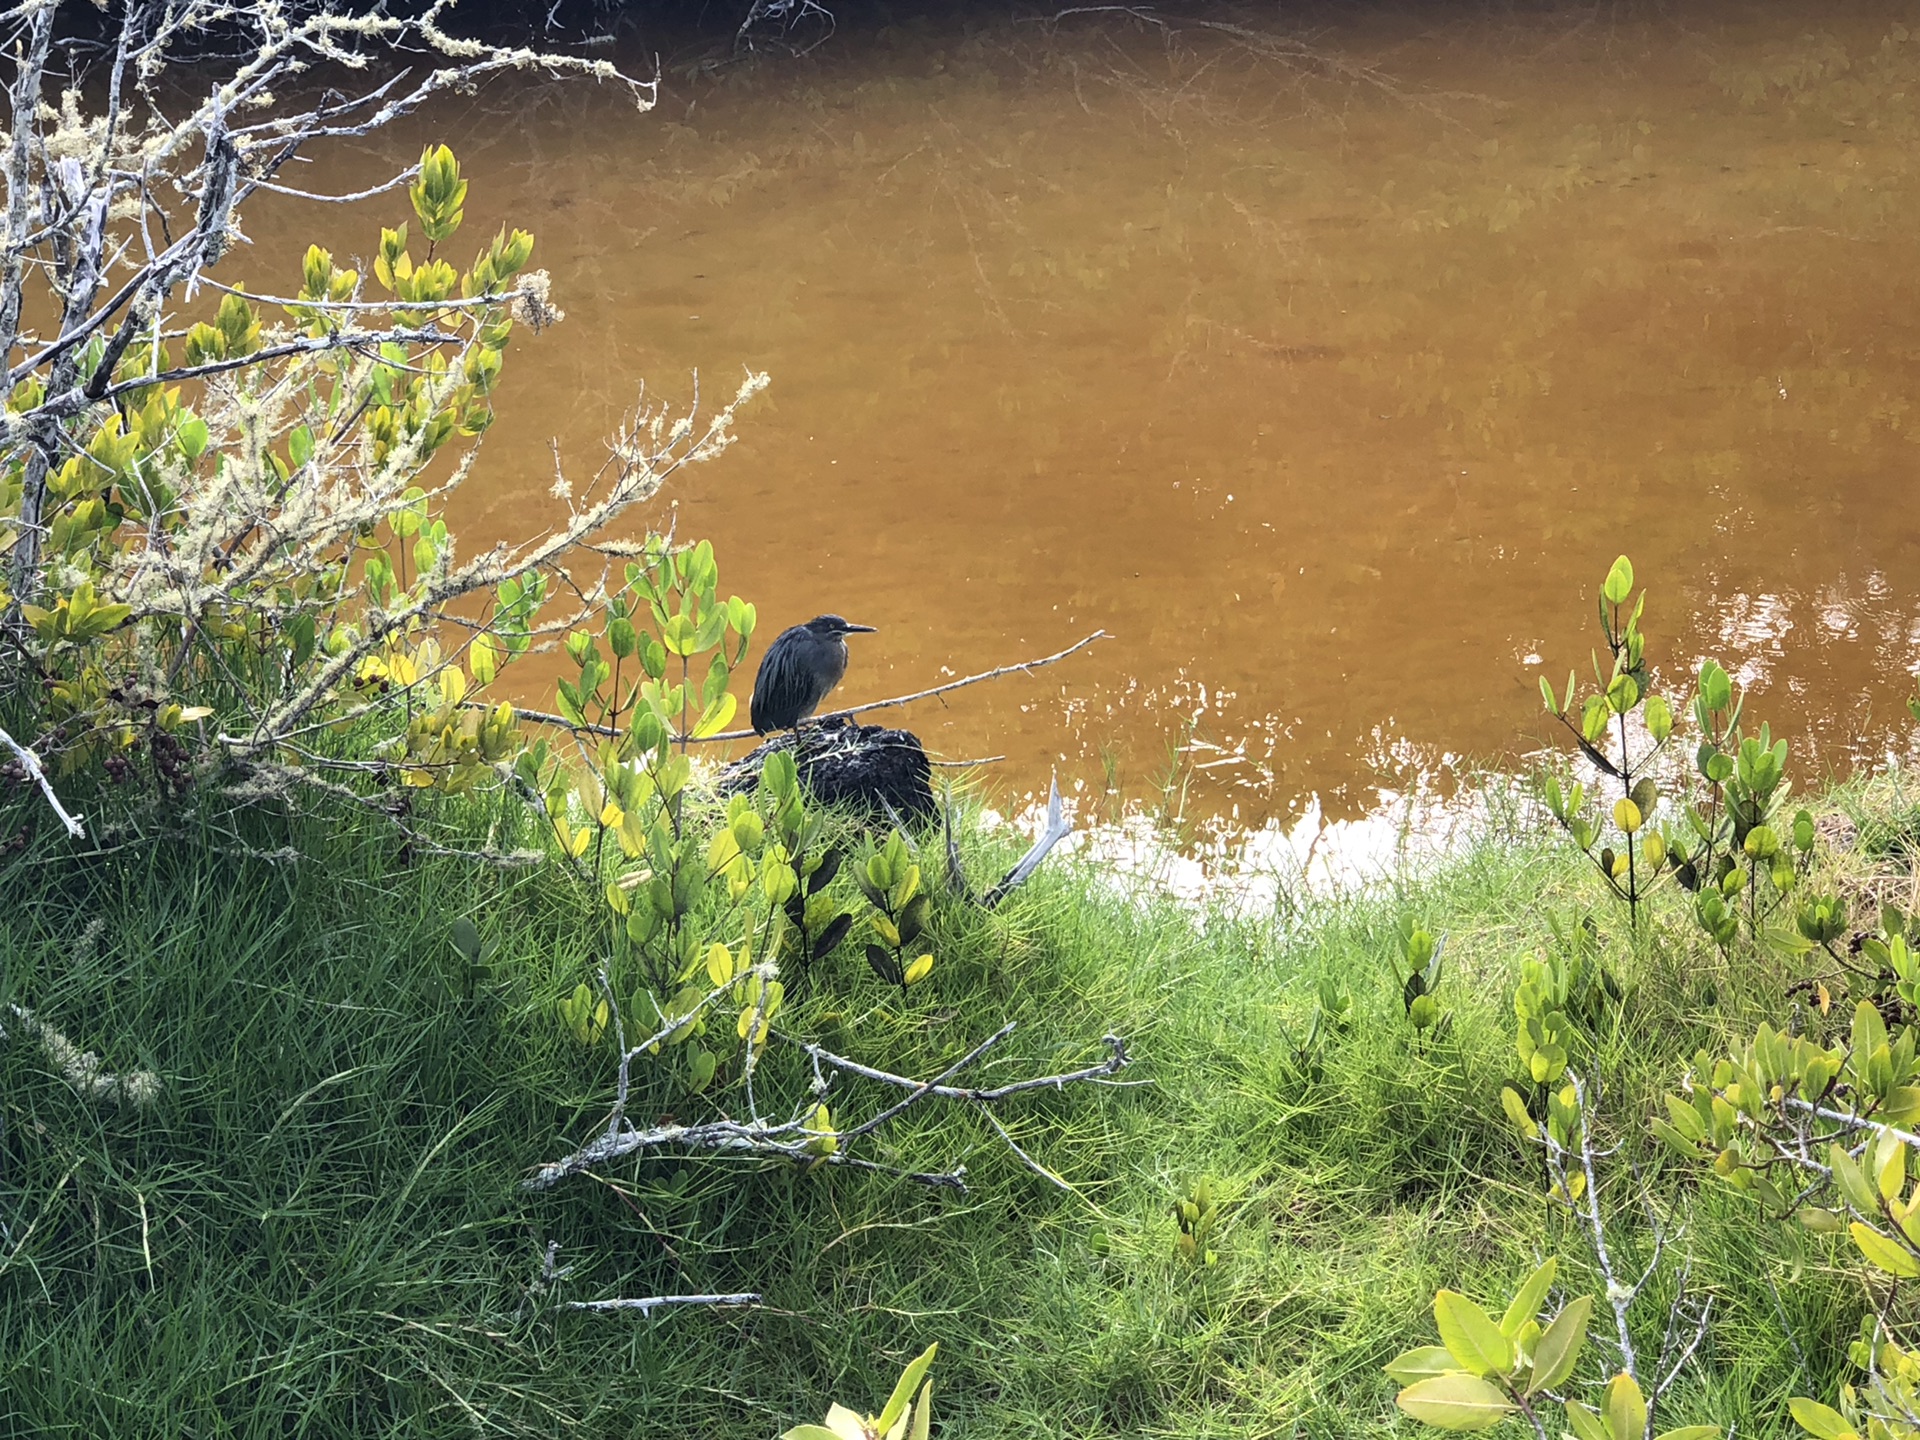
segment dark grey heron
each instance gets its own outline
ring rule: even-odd
[[[838,615],[824,615],[785,630],[772,642],[759,666],[750,703],[751,724],[757,734],[796,727],[811,716],[844,675],[850,658],[845,637],[851,633],[874,633],[875,627],[850,623]]]

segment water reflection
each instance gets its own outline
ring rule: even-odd
[[[727,584],[756,601],[768,630],[830,610],[877,623],[842,691],[853,703],[1057,650],[1099,626],[1117,638],[1058,667],[918,706],[902,718],[948,755],[1001,754],[1007,794],[1043,791],[1049,772],[1150,800],[1175,773],[1185,812],[1291,835],[1306,814],[1351,820],[1394,791],[1399,737],[1424,754],[1500,761],[1543,743],[1535,676],[1587,663],[1593,587],[1621,549],[1651,586],[1652,661],[1677,686],[1711,653],[1756,691],[1753,705],[1820,767],[1902,748],[1920,617],[1912,397],[1920,388],[1920,270],[1911,264],[1920,137],[1920,43],[1877,8],[1744,2],[1642,11],[1320,11],[1301,16],[1320,58],[1270,39],[1091,15],[1063,24],[928,22],[839,37],[811,57],[676,81],[655,116],[628,118],[578,88],[494,90],[384,141],[402,155],[429,133],[459,136],[474,184],[469,227],[531,219],[569,322],[517,346],[464,519],[469,544],[539,521],[558,448],[585,467],[644,376],[670,387],[697,368],[725,385],[746,364],[775,376],[734,451],[678,490],[682,531],[714,538]],[[290,203],[254,224],[254,259],[293,258],[318,223],[342,252],[364,251],[376,204],[347,221]],[[318,167],[351,190],[356,157]]]
[[[1370,807],[1352,818],[1331,817],[1315,795],[1295,817],[1251,823],[1234,810],[1185,826],[1170,826],[1162,815],[1134,807],[1108,819],[1082,795],[1071,808],[1079,826],[1060,849],[1090,859],[1102,880],[1129,897],[1174,898],[1199,913],[1254,917],[1288,913],[1313,898],[1358,892],[1381,882],[1404,880],[1411,869],[1443,857],[1475,837],[1485,837],[1495,812],[1510,811],[1524,788],[1516,780],[1482,776],[1469,788],[1434,783],[1421,768],[1408,789],[1378,788]],[[1043,806],[1028,806],[1011,819],[1013,827],[1031,837],[1044,828]]]

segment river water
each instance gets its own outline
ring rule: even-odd
[[[474,540],[522,530],[550,514],[554,448],[583,474],[645,380],[654,394],[730,393],[745,366],[772,373],[733,450],[677,487],[680,532],[714,540],[725,586],[757,602],[764,632],[826,610],[870,624],[838,699],[864,702],[1058,649],[1100,627],[1113,637],[1060,664],[897,714],[946,756],[1006,756],[988,772],[1003,799],[1062,781],[1149,799],[1183,748],[1178,806],[1252,827],[1358,816],[1471,760],[1506,763],[1546,742],[1536,679],[1589,663],[1594,589],[1619,551],[1647,582],[1654,665],[1682,685],[1701,655],[1719,655],[1816,773],[1904,750],[1920,627],[1920,511],[1913,499],[1920,384],[1920,45],[1897,6],[1722,5],[1288,10],[1289,28],[1081,13],[1050,21],[947,19],[842,33],[811,54],[697,73],[669,67],[659,108],[641,116],[582,86],[498,85],[313,167],[301,183],[351,186],[439,137],[454,144],[474,184],[463,245],[507,219],[535,229],[566,323],[514,342],[495,426],[454,520]],[[339,216],[289,202],[255,217],[249,266],[292,270],[309,237],[364,255],[393,197]],[[595,52],[647,69],[645,47],[629,36]]]

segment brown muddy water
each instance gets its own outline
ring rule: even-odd
[[[658,109],[639,116],[578,85],[494,87],[300,177],[345,189],[444,136],[474,181],[468,234],[527,223],[569,319],[511,352],[499,414],[455,527],[475,540],[524,529],[550,514],[554,448],[583,474],[645,380],[656,395],[729,394],[746,366],[772,373],[731,452],[678,487],[680,533],[713,538],[725,586],[758,603],[763,634],[823,610],[869,623],[839,700],[875,700],[1112,632],[1091,654],[895,714],[948,756],[1005,755],[990,772],[1004,797],[1073,781],[1146,799],[1185,745],[1185,807],[1251,827],[1357,816],[1470,758],[1507,763],[1544,743],[1536,677],[1588,663],[1594,587],[1623,549],[1648,583],[1652,659],[1672,679],[1717,654],[1820,772],[1904,751],[1920,630],[1920,239],[1920,14],[1915,7],[1745,3],[1713,7],[1296,12],[1243,33],[1105,14],[847,31],[810,56],[668,77]],[[290,272],[314,232],[364,254],[391,202],[338,217],[290,202],[253,220],[254,254]],[[638,45],[596,51],[645,68]]]

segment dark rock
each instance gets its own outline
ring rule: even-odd
[[[919,738],[904,730],[859,725],[842,716],[775,736],[723,769],[718,786],[723,795],[745,792],[757,785],[765,758],[780,750],[792,750],[800,779],[816,802],[884,818],[888,806],[903,820],[922,820],[936,814],[929,762]]]

